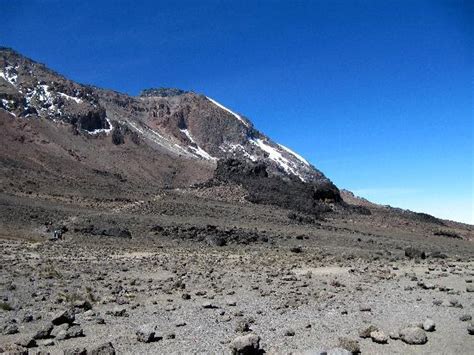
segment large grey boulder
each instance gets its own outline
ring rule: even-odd
[[[428,339],[424,330],[418,327],[408,327],[401,330],[400,331],[400,336],[401,340],[408,344],[412,345],[416,345],[425,344],[428,340]]]

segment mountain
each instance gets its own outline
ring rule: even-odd
[[[236,183],[248,189],[250,201],[294,207],[309,212],[320,207],[320,201],[341,202],[339,191],[327,177],[298,154],[275,142],[255,128],[248,118],[229,109],[207,96],[178,89],[160,88],[145,89],[137,97],[91,86],[79,84],[8,48],[0,48],[0,123],[4,133],[0,148],[0,157],[4,171],[2,185],[28,193],[29,185],[35,185],[35,190],[63,192],[67,190],[96,193],[104,189],[111,193],[124,194],[131,190],[144,191],[152,188],[183,187],[198,184],[215,184]]]

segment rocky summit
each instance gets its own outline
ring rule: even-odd
[[[0,353],[69,354],[154,354],[158,353],[299,354],[438,354],[468,354],[474,347],[472,318],[474,269],[473,226],[440,219],[424,214],[372,203],[334,185],[329,178],[302,157],[256,129],[249,118],[204,95],[175,88],[148,88],[136,97],[75,82],[12,50],[0,47],[0,298]]]

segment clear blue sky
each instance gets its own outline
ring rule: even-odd
[[[170,86],[204,93],[250,118],[258,128],[274,139],[302,154],[336,183],[376,202],[427,212],[442,217],[473,223],[473,133],[473,42],[474,6],[472,1],[333,1],[211,1],[20,1],[0,0],[0,44],[11,47],[77,81],[134,94],[147,87]]]

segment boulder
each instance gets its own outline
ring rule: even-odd
[[[52,324],[55,325],[60,325],[65,323],[70,324],[74,323],[75,317],[75,313],[73,309],[67,309],[69,310],[61,311],[59,312],[54,315],[52,319]]]
[[[400,336],[401,340],[408,344],[413,345],[425,344],[428,340],[428,339],[424,330],[418,327],[408,327],[401,330],[400,331]]]
[[[260,337],[253,333],[251,333],[246,335],[240,336],[236,338],[231,342],[230,346],[233,354],[245,355],[262,354],[263,352],[260,346]]]

